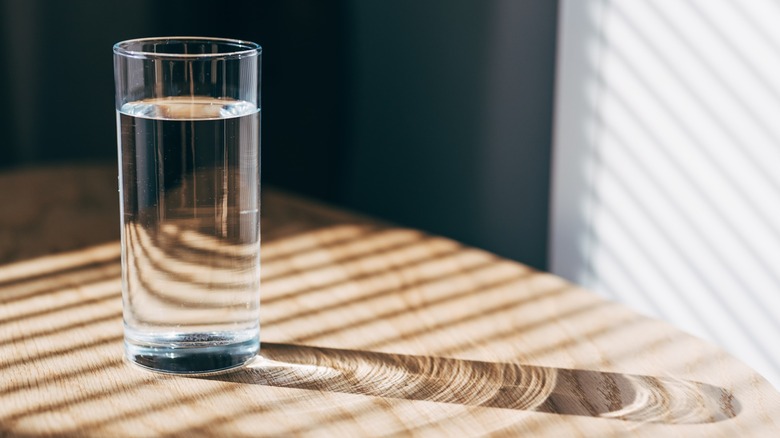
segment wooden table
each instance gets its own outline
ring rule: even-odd
[[[122,360],[122,337],[116,172],[112,167],[86,166],[17,171],[0,175],[0,397],[0,435],[181,436],[291,435],[310,436],[429,435],[440,436],[501,435],[693,437],[780,436],[780,396],[762,377],[717,347],[577,288],[556,277],[443,238],[385,224],[267,190],[263,202],[262,358],[242,370],[206,378],[159,375],[142,370]]]

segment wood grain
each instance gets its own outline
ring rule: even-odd
[[[263,201],[261,355],[248,368],[225,374],[198,378],[153,374],[123,362],[119,267],[118,226],[115,170],[104,166],[22,171],[0,177],[0,190],[7,205],[23,205],[1,211],[0,270],[0,435],[155,436],[375,436],[379,435],[454,436],[536,434],[554,436],[780,436],[780,395],[759,375],[720,349],[657,320],[648,319],[553,276],[448,240],[325,207],[290,195],[266,190]]]

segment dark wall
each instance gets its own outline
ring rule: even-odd
[[[20,112],[14,112],[4,105],[0,116],[10,126],[11,140],[1,145],[0,168],[27,164],[78,161],[116,161],[116,141],[113,93],[112,45],[121,40],[146,36],[191,35],[218,36],[250,40],[263,44],[262,131],[263,181],[331,200],[336,195],[339,181],[331,176],[339,174],[344,116],[343,83],[347,66],[344,57],[345,2],[325,2],[317,0],[232,1],[220,6],[213,1],[191,0],[135,0],[131,2],[28,0],[1,0],[2,4],[2,46],[17,48],[12,55],[18,62],[6,62],[3,72],[2,102],[18,101],[27,106]]]
[[[263,182],[360,210],[406,225],[445,235],[545,269],[557,1],[545,0],[282,0],[214,2],[177,0],[120,2],[32,0],[0,0],[0,45],[6,55],[0,74],[0,98],[5,103],[0,111],[0,128],[5,133],[0,146],[0,168],[87,160],[116,163],[111,44],[120,40],[145,36],[178,35],[220,36],[253,40],[263,45]]]
[[[354,0],[351,46],[355,78],[350,148],[346,162],[345,201],[378,216],[449,236],[540,268],[546,268],[552,117],[557,2],[544,0],[425,0],[368,1]]]
[[[2,51],[7,54],[3,67],[6,81],[1,101],[13,103],[2,107],[2,118],[12,126],[9,142],[2,145],[4,150],[2,166],[87,160],[116,160],[115,118],[113,111],[113,85],[111,47],[114,40],[128,37],[138,32],[151,32],[153,28],[147,15],[148,9],[142,1],[139,8],[129,8],[117,15],[116,5],[109,2],[65,2],[34,0],[22,2],[11,0],[2,0]]]

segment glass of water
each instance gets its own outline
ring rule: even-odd
[[[121,223],[123,312],[126,357],[135,364],[157,371],[175,373],[208,373],[241,366],[255,356],[259,348],[260,226],[260,76],[261,48],[257,44],[238,40],[192,37],[131,39],[114,45]]]

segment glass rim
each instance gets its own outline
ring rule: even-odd
[[[184,36],[171,36],[169,37],[149,37],[125,40],[117,43],[113,46],[113,52],[118,55],[140,59],[172,59],[191,60],[206,59],[210,60],[219,59],[239,59],[259,55],[263,48],[258,44],[250,41],[235,39],[212,37]],[[162,44],[189,43],[202,43],[219,44],[236,49],[233,51],[218,53],[169,53],[153,52],[145,50],[131,50],[132,46],[155,42]]]

